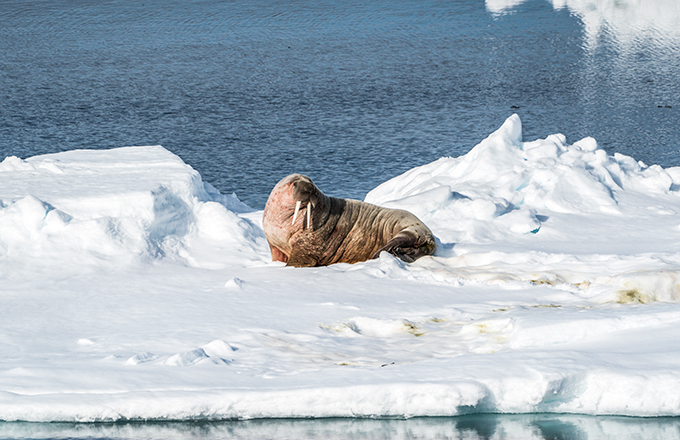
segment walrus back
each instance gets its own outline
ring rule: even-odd
[[[430,254],[434,251],[434,238],[430,230],[412,213],[402,210],[385,208],[356,200],[331,198],[332,202],[331,217],[336,217],[337,221],[332,222],[334,227],[329,237],[329,248],[324,254],[320,265],[332,264],[341,262],[348,263],[354,263],[368,260],[374,257],[379,250],[397,236],[405,231],[409,231],[421,238],[423,243],[432,243]]]

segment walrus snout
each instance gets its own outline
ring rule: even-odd
[[[296,201],[291,225],[295,224],[299,211],[303,205],[306,212],[306,228],[310,229],[312,226],[312,209],[317,206],[319,195],[319,191],[311,179],[303,175],[293,175],[290,184],[291,194],[292,200]],[[304,222],[302,227],[305,227]]]
[[[316,197],[317,188],[311,180],[305,176],[300,176],[300,179],[292,181],[292,194],[293,198],[296,202],[299,201],[303,203],[309,202],[313,202]]]

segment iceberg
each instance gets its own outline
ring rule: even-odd
[[[589,50],[597,49],[601,39],[611,35],[619,48],[626,51],[639,45],[641,38],[654,46],[660,46],[669,49],[676,47],[680,38],[680,34],[677,23],[680,18],[680,4],[672,0],[549,0],[555,10],[566,10],[580,19],[584,26],[586,46]],[[493,14],[499,16],[510,13],[518,6],[526,2],[526,0],[485,0],[486,9]]]

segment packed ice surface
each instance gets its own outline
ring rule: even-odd
[[[441,159],[411,170],[373,189],[366,198],[368,202],[411,210],[431,227],[438,240],[438,254],[407,264],[385,253],[371,262],[315,268],[291,268],[272,262],[261,227],[261,213],[203,183],[198,173],[162,147],[131,147],[105,151],[83,150],[23,159],[8,156],[0,166],[0,420],[55,421],[170,420],[287,417],[400,417],[456,415],[483,412],[515,413],[548,412],[644,416],[680,415],[680,191],[680,168],[651,167],[619,154],[609,156],[589,137],[571,144],[559,134],[523,143],[520,118],[515,115],[463,157]]]

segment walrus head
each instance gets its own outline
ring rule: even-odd
[[[314,230],[314,223],[318,224],[323,221],[324,213],[329,205],[329,198],[320,191],[309,177],[299,174],[292,174],[279,181],[272,191],[267,201],[263,215],[263,226],[265,234],[272,250],[272,255],[275,260],[286,261],[292,249],[290,243],[291,237],[309,233]]]
[[[320,191],[309,177],[299,174],[292,174],[280,180],[272,191],[265,207],[264,215],[270,222],[291,232],[295,230],[313,228],[313,211],[326,205],[326,196]],[[305,214],[300,216],[301,210]],[[305,219],[299,222],[298,218]],[[296,229],[296,221],[299,225]]]

